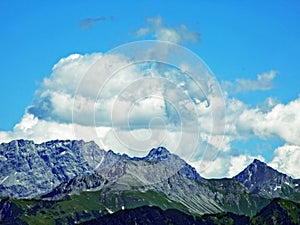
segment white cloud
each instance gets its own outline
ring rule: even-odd
[[[226,105],[226,116],[225,137],[229,139],[228,143],[233,140],[246,140],[254,137],[262,139],[277,138],[281,139],[287,143],[292,145],[296,145],[300,146],[300,96],[297,98],[292,100],[286,104],[278,103],[278,101],[271,98],[266,99],[266,102],[262,105],[260,104],[256,107],[252,107],[235,98],[228,98],[228,95],[225,99]]]
[[[274,154],[274,158],[269,165],[280,171],[299,178],[298,166],[300,151],[300,96],[286,104],[277,103],[279,102],[271,98],[266,100],[267,107],[260,107],[253,108],[239,100],[234,98],[226,98],[226,120],[225,133],[223,137],[222,148],[222,152],[214,162],[206,161],[207,165],[212,164],[204,171],[201,162],[193,162],[193,164],[204,177],[230,177],[235,175],[252,162],[255,157],[264,162],[263,156],[257,155],[255,156],[247,154],[231,154],[232,145],[232,141],[238,140],[242,140],[246,141],[253,137],[263,139],[271,139],[278,138],[283,140],[287,144],[275,150]],[[202,134],[202,139],[207,140],[206,134]]]
[[[254,137],[265,139],[275,137],[283,139],[287,144],[285,149],[294,149],[293,154],[277,148],[272,164],[297,176],[297,172],[292,165],[292,157],[286,159],[287,165],[277,159],[282,155],[298,157],[300,142],[300,97],[286,104],[279,103],[273,99],[267,99],[265,105],[252,108],[238,99],[225,96],[227,114],[224,136],[223,132],[222,113],[223,105],[213,78],[208,74],[204,74],[200,89],[187,74],[200,68],[190,68],[188,63],[181,62],[184,72],[158,64],[153,65],[138,63],[131,64],[130,60],[119,54],[108,54],[96,53],[86,55],[74,54],[60,60],[53,68],[51,76],[44,79],[33,103],[24,115],[22,120],[9,132],[0,132],[0,141],[5,142],[18,138],[32,139],[39,143],[45,141],[55,139],[73,139],[94,140],[103,148],[138,156],[144,156],[150,148],[162,145],[179,155],[194,165],[204,177],[217,177],[232,176],[239,172],[253,160],[254,156],[243,154],[232,154],[232,141]],[[180,32],[187,28],[182,27],[178,29],[164,28],[161,18],[154,18],[149,20],[153,27],[140,30],[140,34],[152,31],[161,38],[173,38],[175,42],[185,40]],[[259,75],[256,81],[242,79],[238,79],[236,90],[265,90],[269,88],[276,73],[272,71]],[[223,150],[216,158],[219,149]],[[261,156],[255,156],[257,158],[264,160]]]
[[[141,28],[137,31],[136,32],[136,36],[139,37],[146,35],[150,30],[148,29],[150,28]]]
[[[242,171],[244,169],[251,163],[252,163],[254,159],[258,159],[262,161],[265,161],[263,157],[261,155],[253,156],[246,154],[235,155],[220,153],[216,159],[212,161],[211,160],[205,161],[191,162],[190,164],[196,168],[196,170],[200,172],[201,176],[205,177],[206,178],[215,178],[232,177],[236,175]],[[204,169],[203,165],[205,165]]]
[[[46,141],[60,139],[82,140],[89,141],[93,140],[102,148],[107,149],[112,149],[116,152],[125,153],[131,156],[145,156],[150,149],[160,146],[164,146],[174,153],[179,155],[188,162],[192,160],[195,154],[199,153],[199,149],[205,149],[205,142],[200,147],[201,141],[198,143],[197,138],[197,134],[193,132],[184,132],[179,129],[173,128],[157,129],[156,126],[151,127],[151,123],[148,129],[141,128],[130,130],[122,130],[116,127],[106,127],[100,126],[94,127],[68,123],[62,123],[51,121],[41,120],[29,113],[25,113],[21,121],[14,127],[13,131],[7,132],[0,132],[0,140],[3,142],[8,142],[15,139],[26,139],[33,140],[37,143],[41,143]]]
[[[273,80],[278,72],[272,70],[271,71],[260,74],[257,75],[257,79],[256,80],[246,79],[239,78],[235,80],[235,84],[228,81],[224,81],[222,84],[223,88],[228,92],[233,94],[241,92],[258,91],[264,91],[269,90],[273,88]]]
[[[268,97],[268,99],[267,97],[263,103],[260,103],[256,106],[260,109],[259,110],[265,113],[270,112],[276,105],[280,104],[280,101],[276,98],[272,97]]]
[[[274,137],[278,137],[282,139],[289,144],[296,145],[300,146],[300,108],[300,95],[298,98],[286,104],[278,104],[273,107],[269,112],[262,112],[259,108],[251,109],[244,110],[239,116],[237,122],[237,128],[241,132],[248,132],[256,136],[264,139]]]
[[[62,140],[70,139],[71,140],[82,140],[89,141],[94,140],[100,147],[106,149],[110,147],[103,144],[102,140],[108,132],[109,132],[110,128],[104,127],[93,127],[83,126],[76,124],[69,124],[52,121],[41,120],[29,113],[25,113],[20,123],[16,124],[13,131],[7,132],[0,132],[0,138],[1,142],[8,142],[15,139],[26,139],[33,140],[37,143],[41,143],[46,141],[59,139]],[[74,131],[80,130],[80,134]],[[98,134],[95,136],[95,132]]]
[[[222,178],[227,176],[229,164],[229,161],[219,157],[212,161],[211,160],[207,161],[190,162],[191,165],[199,172],[202,177],[209,178]],[[204,170],[203,165],[207,165],[206,166]]]
[[[102,147],[113,149],[118,152],[124,152],[133,156],[137,154],[143,156],[152,148],[161,145],[165,146],[175,153],[188,160],[192,157],[199,148],[205,148],[207,144],[216,144],[214,141],[221,138],[210,138],[213,123],[210,106],[218,102],[214,88],[214,83],[206,73],[203,79],[203,85],[202,90],[211,91],[207,94],[213,94],[210,105],[206,104],[207,99],[187,73],[181,71],[173,66],[156,63],[133,63],[124,56],[117,54],[106,54],[96,53],[83,55],[73,54],[60,60],[53,68],[52,73],[49,77],[45,78],[31,106],[29,106],[22,120],[14,128],[12,132],[0,132],[1,141],[5,142],[14,139],[32,139],[39,143],[54,139],[73,139],[94,140]],[[203,136],[206,139],[198,139]]]
[[[269,164],[272,167],[283,173],[287,174],[295,178],[300,178],[299,161],[300,163],[300,146],[285,144],[285,145],[278,147],[274,152],[274,156],[272,160]]]
[[[74,96],[77,88],[79,84],[83,77],[92,65],[98,60],[103,57],[101,53],[95,54],[87,54],[85,55],[73,54],[67,57],[63,58],[56,64],[53,67],[51,76],[44,79],[42,83],[41,88],[36,92],[36,96],[34,102],[33,100],[33,105],[29,106],[27,110],[30,114],[36,115],[39,119],[55,120],[59,120],[61,122],[69,122],[73,119],[71,118],[72,113],[70,105],[72,105]]]
[[[264,162],[265,161],[263,157],[261,155],[255,156],[253,156],[246,154],[243,155],[233,156],[230,157],[230,165],[227,176],[230,177],[232,177],[238,174],[239,173],[249,165],[255,159],[259,159],[259,160]]]
[[[140,28],[140,29],[136,31],[136,36],[139,37],[144,36],[149,34],[154,36],[157,40],[167,41],[175,43],[196,43],[200,40],[200,36],[198,32],[192,31],[188,29],[186,25],[183,24],[178,26],[170,27],[166,27],[163,22],[163,20],[161,16],[156,16],[158,17],[151,18],[147,18],[147,20],[148,26],[146,27]]]

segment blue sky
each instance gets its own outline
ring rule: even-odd
[[[141,37],[136,37],[136,31],[147,26],[147,18],[156,18],[160,16],[164,22],[164,26],[172,28],[184,23],[187,29],[200,33],[200,41],[196,43],[180,43],[199,55],[211,69],[220,84],[228,83],[223,92],[228,92],[229,99],[237,99],[250,108],[254,108],[264,104],[268,98],[272,98],[276,103],[286,105],[298,98],[300,91],[299,69],[300,53],[300,1],[285,1],[281,0],[265,1],[176,1],[125,1],[49,1],[45,2],[37,1],[0,1],[0,20],[1,26],[0,61],[1,91],[0,100],[2,105],[0,115],[0,130],[10,132],[21,120],[27,107],[32,104],[36,92],[40,87],[45,77],[51,76],[53,66],[62,58],[75,53],[82,54],[88,54],[98,52],[104,53],[119,45],[134,41],[148,39],[155,39],[152,33]],[[275,135],[251,135],[230,141],[230,148],[237,149],[238,154],[261,155],[269,163],[274,157],[274,149],[289,145],[285,149],[298,149],[297,143],[284,138],[284,134],[278,134],[274,130]],[[234,91],[239,79],[247,82],[257,80],[257,74],[269,73],[274,70],[277,75],[269,80],[270,87],[259,90]],[[89,27],[82,27],[82,22],[89,18],[94,19],[101,18]],[[273,159],[273,165],[279,166]]]

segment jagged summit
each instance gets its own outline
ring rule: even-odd
[[[266,163],[261,161],[258,159],[254,159],[252,163],[253,164],[259,165],[263,165],[267,166],[267,164]]]
[[[198,173],[195,168],[191,166],[178,156],[175,154],[170,153],[165,147],[159,146],[161,147],[155,148],[154,148],[150,151],[146,157],[142,158],[142,160],[149,161],[161,162],[166,160],[169,161],[169,166],[173,167],[178,169],[178,173],[193,180],[203,180],[203,179]]]
[[[144,159],[149,160],[155,160],[160,161],[169,157],[172,154],[164,147],[157,147],[159,148],[154,148],[151,150],[150,151],[146,157],[144,157]]]

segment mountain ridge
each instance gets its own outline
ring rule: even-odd
[[[206,179],[200,176],[195,169],[178,156],[161,147],[151,149],[145,157],[130,157],[125,154],[119,154],[101,149],[93,142],[58,140],[37,144],[32,141],[18,140],[0,145],[0,173],[0,196],[15,199],[32,199],[32,207],[43,213],[46,206],[46,216],[54,217],[51,211],[55,208],[60,213],[61,204],[75,205],[72,210],[67,206],[68,217],[75,218],[71,211],[76,208],[81,217],[91,218],[120,210],[125,207],[134,208],[146,205],[152,205],[165,209],[174,208],[190,215],[212,214],[226,212],[250,216],[256,215],[262,208],[266,206],[275,198],[292,199],[300,203],[300,196],[299,181],[277,171],[256,159],[242,171],[233,178],[213,179]],[[97,202],[91,203],[94,208],[87,215],[77,201],[85,201],[84,196],[92,201],[90,196],[96,196]],[[89,208],[89,202],[85,206]]]

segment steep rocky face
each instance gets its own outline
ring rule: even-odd
[[[209,180],[210,186],[212,190],[215,195],[214,199],[215,198],[219,205],[223,207],[225,212],[231,212],[244,215],[252,216],[256,214],[260,210],[268,204],[270,203],[270,199],[259,196],[253,195],[246,187],[236,180],[227,178],[222,179],[213,179]]]
[[[133,158],[123,157],[112,167],[112,173],[119,175],[118,177],[110,177],[108,184],[106,186],[110,191],[110,193],[124,191],[135,190],[139,192],[145,192],[152,191],[166,195],[171,200],[182,204],[187,207],[189,212],[195,214],[214,213],[222,211],[223,209],[214,198],[214,194],[211,189],[208,182],[197,173],[196,170],[175,154],[171,154],[168,150],[160,146],[159,148],[151,150],[147,156],[140,158]],[[116,173],[114,171],[121,171]]]
[[[266,164],[256,159],[240,173],[233,178],[243,184],[251,193],[263,196],[272,198],[276,197],[291,198],[296,198],[295,200],[300,201],[300,196],[296,193],[300,193],[300,181],[292,178],[286,175],[275,170]]]
[[[95,164],[95,160],[93,158],[93,151],[98,153],[97,157],[101,159],[100,153],[105,154],[95,143],[91,142],[86,143],[82,141],[51,141],[40,144],[36,144],[32,141],[16,140],[9,143],[0,145],[0,196],[7,196],[21,198],[30,198],[42,193],[44,193],[51,190],[62,182],[67,181],[79,174],[90,173],[95,169],[91,165]]]
[[[103,178],[100,173],[93,173],[95,174],[81,175],[76,176],[68,181],[62,183],[56,187],[48,193],[40,196],[41,199],[50,200],[60,200],[71,194],[79,194],[84,191],[91,191],[97,189],[101,189],[103,186],[109,182]]]
[[[189,212],[197,214],[214,213],[224,210],[214,199],[214,194],[209,186],[209,183],[198,174],[194,168],[189,165],[177,155],[172,154],[164,148],[160,147],[156,149],[152,149],[146,157],[138,158],[131,158],[126,155],[120,155],[109,151],[105,154],[101,165],[97,167],[97,174],[81,175],[77,176],[69,181],[64,182],[48,193],[40,196],[41,199],[55,200],[64,199],[67,195],[89,190],[99,190],[106,195],[119,195],[120,192],[128,191],[147,192],[152,191],[166,195],[170,200],[184,204],[188,209]],[[123,202],[121,198],[119,202]]]
[[[153,162],[156,164],[162,164],[167,165],[165,166],[171,169],[172,168],[174,173],[169,175],[173,175],[178,172],[180,174],[187,177],[188,178],[194,180],[200,180],[204,181],[204,179],[197,173],[196,169],[191,166],[188,164],[178,156],[174,154],[171,154],[166,148],[162,147],[159,147],[155,149],[152,149],[146,157],[139,159],[141,160],[149,162]],[[138,161],[138,158],[134,158],[137,159]]]
[[[164,181],[151,186],[155,191],[163,193],[175,202],[179,202],[184,205],[187,206],[189,213],[194,214],[200,214],[198,215],[209,213],[214,213],[221,212],[225,210],[218,198],[215,198],[215,194],[212,189],[209,183],[205,180],[204,182],[200,181],[195,182],[195,181],[183,175],[182,176],[179,171],[177,174],[171,177]]]

